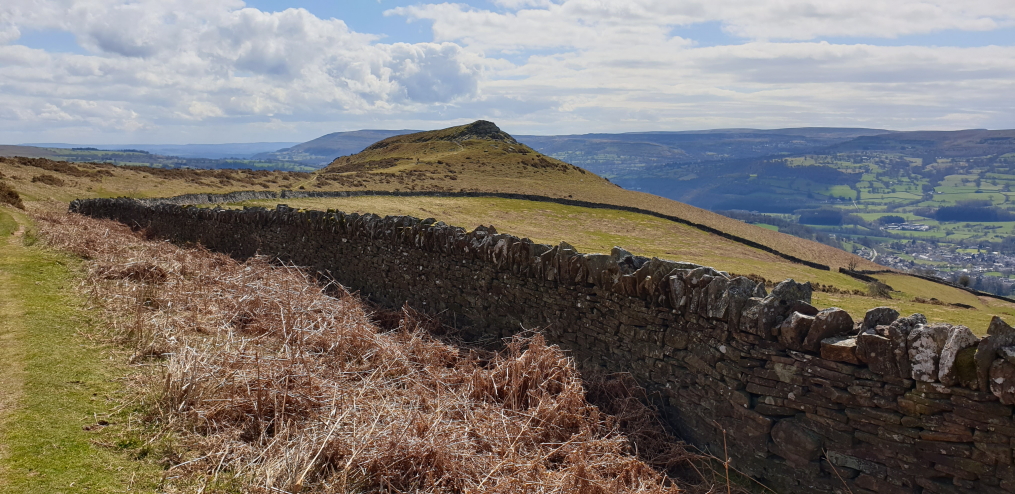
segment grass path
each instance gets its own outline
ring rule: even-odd
[[[112,358],[113,350],[90,341],[81,330],[95,327],[97,323],[70,288],[76,280],[79,261],[59,253],[36,247],[26,247],[20,234],[29,220],[24,214],[0,207],[0,493],[147,492],[154,490],[160,472],[151,463],[128,459],[128,448],[117,448],[129,445],[125,412],[110,416],[110,410],[124,398],[122,388],[117,381],[126,371]]]

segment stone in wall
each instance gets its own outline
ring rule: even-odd
[[[804,351],[803,342],[809,332],[814,320],[814,316],[802,314],[795,311],[778,327],[778,333],[779,342],[789,349],[799,351]]]
[[[987,336],[980,341],[976,352],[975,359],[979,384],[979,388],[985,390],[989,389],[990,372],[991,366],[997,357],[998,350],[1003,347],[1015,345],[1015,329],[1010,326],[997,316],[994,316],[988,328]]]
[[[867,311],[860,327],[860,332],[864,332],[873,330],[878,326],[885,326],[889,325],[897,319],[901,315],[896,309],[888,307],[877,307]]]
[[[743,312],[738,325],[741,331],[753,334],[764,339],[774,339],[777,335],[773,332],[784,320],[794,312],[807,312],[810,305],[812,289],[809,283],[799,283],[791,279],[778,283],[765,298],[750,298],[745,302]]]
[[[939,366],[939,381],[946,386],[962,386],[977,390],[975,363],[971,358],[975,353],[975,348],[979,343],[979,338],[974,335],[970,329],[964,326],[957,326],[952,331],[941,352]]]
[[[921,314],[917,313],[905,318],[901,318],[894,321],[889,325],[887,335],[891,343],[891,347],[895,360],[895,367],[898,371],[897,377],[907,378],[911,378],[912,370],[909,356],[908,341],[910,332],[915,328],[919,327],[927,323],[926,317]]]
[[[857,336],[835,336],[821,340],[820,353],[821,357],[831,361],[855,364],[860,364],[857,353]]]
[[[804,350],[812,352],[819,352],[821,347],[822,340],[833,337],[847,335],[851,334],[854,329],[854,323],[850,315],[845,311],[836,307],[832,307],[821,311],[816,315],[809,331],[802,344]]]
[[[787,460],[792,464],[799,465],[805,465],[820,458],[822,454],[822,441],[821,437],[801,425],[794,418],[786,418],[775,423],[771,430],[772,443],[769,447],[771,451]]]
[[[921,325],[912,329],[907,337],[907,347],[912,374],[912,378],[917,381],[928,382],[936,382],[938,377],[938,364],[941,353],[949,336],[951,326],[942,324],[936,324],[928,326]]]

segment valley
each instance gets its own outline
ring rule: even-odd
[[[795,141],[754,139],[755,146],[725,144],[726,153],[685,153],[673,144],[664,158],[627,142],[602,139],[614,147],[609,151],[601,145],[596,154],[583,154],[574,146],[588,142],[562,139],[536,141],[554,156],[575,158],[625,187],[660,195],[753,223],[841,248],[871,259],[877,251],[879,265],[936,276],[999,295],[1011,295],[1015,282],[1011,280],[1015,220],[1010,191],[1015,182],[1015,131],[893,132],[856,131],[856,135],[839,133],[837,142],[810,137],[801,129],[785,129],[786,134],[803,134]],[[654,135],[632,135],[627,138],[660,147],[662,138]],[[713,136],[714,149],[723,149],[723,142]],[[725,140],[751,137],[728,133]],[[619,150],[631,154],[616,160]]]

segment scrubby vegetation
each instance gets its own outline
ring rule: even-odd
[[[47,174],[42,174],[33,177],[31,181],[34,183],[40,183],[51,186],[56,187],[61,187],[66,183],[61,179],[53,175]]]
[[[7,204],[20,209],[25,209],[22,199],[16,190],[5,182],[0,179],[0,204]]]
[[[331,295],[296,267],[274,266],[261,257],[240,263],[222,255],[140,238],[123,225],[66,214],[50,214],[39,217],[42,232],[52,245],[89,259],[85,290],[102,303],[120,341],[132,348],[139,375],[132,385],[150,413],[140,418],[163,435],[162,461],[174,472],[170,484],[182,490],[233,486],[249,492],[312,489],[318,492],[565,492],[584,493],[709,491],[726,482],[725,473],[715,479],[702,461],[667,434],[632,384],[620,378],[583,382],[571,360],[536,334],[516,336],[498,353],[455,346],[434,336],[440,328],[433,320],[408,308],[398,313],[372,310],[335,283],[329,285]],[[686,478],[668,478],[666,472],[683,472]]]

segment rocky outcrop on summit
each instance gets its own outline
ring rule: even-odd
[[[511,144],[519,144],[515,139],[492,122],[483,120],[479,120],[470,124],[441,130],[422,132],[388,138],[366,147],[364,151],[380,150],[398,143],[419,143],[440,141],[455,142],[461,142],[474,139],[499,141]]]

